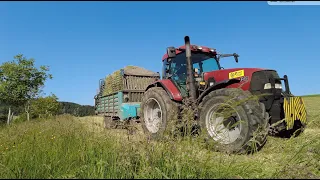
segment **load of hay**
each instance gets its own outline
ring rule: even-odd
[[[109,75],[105,78],[105,88],[103,92],[103,96],[108,95],[115,92],[122,90],[123,90],[123,77],[121,74],[121,70],[118,70]],[[147,70],[141,67],[135,66],[127,66],[123,68],[124,70],[124,74],[127,75],[146,76],[158,76],[158,74],[149,70]]]

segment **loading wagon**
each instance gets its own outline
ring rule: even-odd
[[[139,122],[140,115],[140,106],[145,90],[150,83],[154,82],[160,78],[160,74],[138,67],[132,68],[124,68],[120,69],[120,75],[108,81],[107,83],[105,79],[99,79],[99,91],[95,98],[95,114],[104,117],[104,124],[106,128],[110,128],[116,120],[121,121],[134,120]],[[103,93],[107,91],[105,90],[110,90],[106,93]],[[109,88],[106,86],[110,86]]]

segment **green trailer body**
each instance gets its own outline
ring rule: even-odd
[[[103,92],[107,88],[105,82],[102,78],[99,83],[100,89],[98,93],[95,97],[95,111],[96,115],[107,117],[111,117],[112,119],[123,120],[138,119],[140,111],[140,104],[142,100],[145,90],[148,85],[160,78],[159,73],[155,73],[138,67],[137,68],[128,70],[124,69],[120,69],[121,76],[109,84],[116,82],[122,84],[114,85],[114,86],[118,87],[117,91],[109,93],[104,95]]]

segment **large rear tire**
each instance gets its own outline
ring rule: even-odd
[[[204,134],[209,144],[213,143],[213,148],[219,151],[230,153],[240,153],[240,154],[252,152],[260,150],[266,142],[267,138],[268,122],[269,117],[264,108],[258,100],[254,100],[252,95],[250,92],[232,88],[226,88],[213,91],[206,96],[204,98],[200,104],[200,124],[202,135]]]
[[[165,133],[169,132],[175,128],[170,126],[175,124],[174,122],[178,116],[178,107],[176,103],[170,99],[167,93],[163,88],[159,87],[154,87],[147,90],[144,95],[141,105],[141,123],[143,130],[146,135],[152,139],[158,139],[162,138]]]

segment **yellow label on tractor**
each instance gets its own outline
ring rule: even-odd
[[[284,105],[285,120],[287,124],[287,130],[292,129],[294,124],[295,119],[296,120],[299,120],[304,123],[306,123],[307,118],[307,114],[306,110],[305,105],[302,98],[300,97],[291,97],[283,99],[285,100],[284,101],[283,107]]]
[[[244,75],[244,70],[237,70],[239,71],[230,72],[229,75],[229,79],[238,78],[239,77],[243,77]]]

